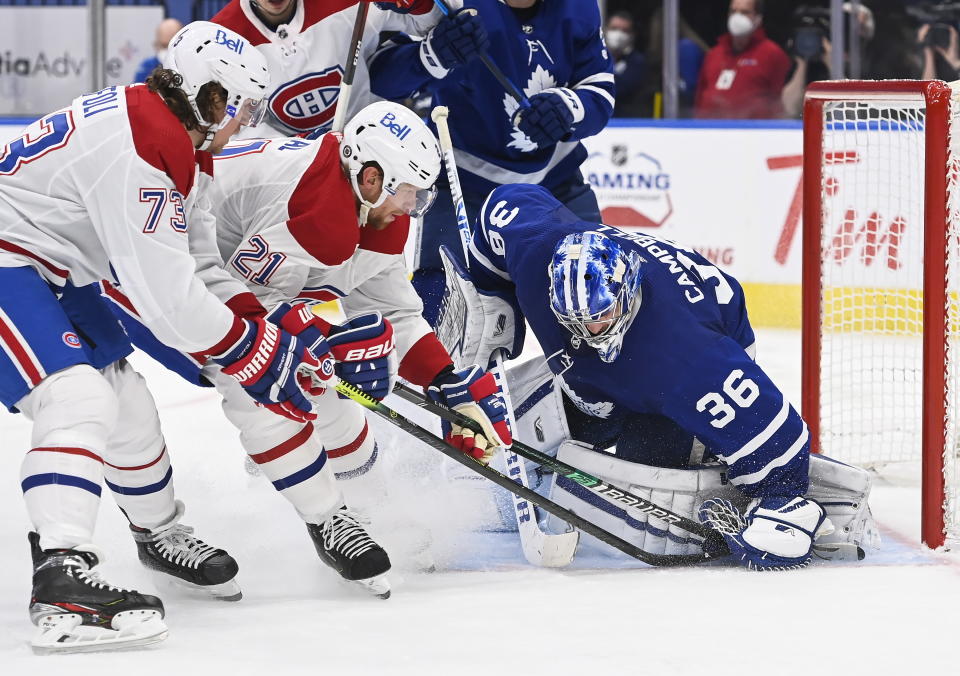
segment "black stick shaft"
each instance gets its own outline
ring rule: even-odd
[[[725,543],[718,532],[700,523],[666,509],[644,498],[612,485],[586,472],[535,449],[515,439],[511,447],[516,454],[544,466],[601,496],[608,501],[617,503],[623,507],[631,507],[689,532],[712,540],[719,547],[726,549]],[[475,421],[450,408],[444,404],[430,399],[402,383],[398,383],[394,390],[398,396],[427,410],[450,422],[470,429],[482,434],[482,427]]]
[[[657,566],[675,566],[701,563],[713,557],[708,555],[661,555],[648,553],[611,533],[580,517],[573,512],[521,485],[505,475],[474,460],[400,414],[341,380],[336,386],[336,390],[423,442],[507,490],[523,498],[622,552],[645,563]]]

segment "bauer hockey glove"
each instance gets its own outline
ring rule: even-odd
[[[366,2],[372,2],[379,8],[386,11],[391,11],[403,14],[425,14],[430,12],[434,6],[433,0],[362,0]]]
[[[336,361],[335,370],[339,377],[374,398],[380,400],[390,393],[396,378],[398,365],[395,350],[393,328],[389,321],[377,312],[358,316],[341,325],[332,325],[326,341]]]
[[[574,125],[583,119],[584,113],[582,103],[576,93],[566,88],[552,88],[529,97],[530,107],[518,109],[513,118],[513,125],[540,147],[550,146],[567,137],[571,132]]]
[[[213,357],[214,361],[221,365],[223,373],[234,378],[257,403],[275,413],[299,422],[304,422],[317,418],[297,378],[297,372],[301,367],[310,370],[321,368],[321,363],[293,336],[263,319],[245,319],[246,332],[236,344],[224,353]]]
[[[699,509],[699,517],[702,522],[722,534],[732,554],[740,565],[759,571],[798,569],[809,564],[814,542],[818,537],[832,533],[834,528],[821,507],[814,501],[801,497],[765,497],[751,502],[744,516],[727,499],[711,499],[704,502]]]
[[[476,434],[471,430],[447,422],[443,422],[443,434],[448,443],[484,464],[488,464],[498,446],[509,447],[512,443],[512,437],[506,418],[506,406],[501,390],[492,373],[484,372],[480,366],[475,365],[461,370],[448,366],[439,373],[427,389],[428,396],[473,419],[483,428],[483,434]]]
[[[425,68],[435,78],[441,79],[452,69],[467,63],[489,48],[489,38],[485,28],[475,9],[464,9],[442,19],[430,31],[425,39],[421,42],[420,57]]]

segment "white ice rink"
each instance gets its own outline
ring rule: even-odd
[[[34,657],[27,643],[33,632],[26,610],[30,592],[29,527],[19,488],[19,464],[31,441],[24,418],[0,412],[0,547],[0,675],[11,676],[34,674],[152,676],[303,674],[334,676],[357,674],[437,676],[627,673],[636,676],[755,674],[896,675],[959,674],[960,660],[954,642],[960,628],[960,554],[934,554],[919,547],[919,467],[894,467],[876,478],[871,504],[884,536],[883,549],[861,563],[819,564],[800,572],[759,574],[731,568],[651,569],[588,549],[571,570],[538,570],[525,564],[513,534],[471,534],[475,503],[464,487],[417,482],[416,469],[435,455],[397,443],[380,444],[387,462],[396,466],[403,510],[377,530],[395,562],[392,598],[384,602],[344,585],[318,559],[301,521],[264,478],[247,476],[235,433],[222,416],[215,392],[192,388],[143,358],[134,363],[147,377],[159,405],[174,468],[177,496],[187,504],[186,520],[206,541],[225,548],[239,560],[244,599],[233,604],[193,598],[167,587],[140,566],[125,521],[105,489],[96,540],[110,558],[102,568],[107,581],[162,595],[171,637],[151,650],[50,657]],[[791,331],[761,330],[758,360],[796,404],[799,398],[799,334]],[[409,553],[415,531],[399,524],[412,513],[430,530],[439,572],[418,573]]]

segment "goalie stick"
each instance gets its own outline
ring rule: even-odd
[[[351,96],[353,82],[362,46],[362,38],[365,27],[369,6],[368,2],[359,2],[347,59],[345,72],[340,84],[340,88],[331,131],[336,132],[342,132],[345,126],[347,110]]]
[[[369,396],[343,380],[337,379],[335,386],[337,392],[349,398],[438,451],[509,491],[525,503],[529,502],[566,521],[603,542],[636,559],[653,566],[678,566],[698,564],[718,557],[707,553],[691,555],[652,554],[637,547],[522,485],[519,481],[483,464],[468,456],[427,430],[421,427],[379,401]],[[528,523],[534,519],[532,511],[528,506],[524,512]]]
[[[562,567],[568,565],[573,559],[580,536],[576,531],[554,534],[547,533],[542,529],[534,511],[532,515],[517,495],[512,493],[513,506],[524,555],[531,564],[547,567]],[[469,260],[468,253],[470,235],[469,222],[466,212],[455,161],[453,147],[447,123],[449,111],[444,105],[433,109],[431,116],[437,127],[440,144],[456,214],[458,230],[463,250],[465,262]],[[494,365],[493,372],[500,385],[506,405],[508,423],[512,430],[517,429],[509,396],[505,372],[502,365],[501,353],[498,349],[493,356]],[[506,448],[501,449],[506,470],[517,477],[524,487],[529,489],[526,466],[517,454]]]

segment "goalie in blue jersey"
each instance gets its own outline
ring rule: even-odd
[[[862,558],[863,546],[876,546],[879,539],[866,502],[870,477],[862,470],[810,454],[809,431],[800,415],[755,360],[754,338],[740,284],[697,253],[665,240],[580,219],[541,186],[518,184],[498,187],[490,194],[478,216],[469,250],[469,273],[446,255],[447,296],[438,331],[456,358],[482,361],[498,348],[519,355],[525,318],[545,355],[510,371],[517,426],[513,436],[549,452],[558,447],[560,459],[718,528],[738,560],[752,569],[791,568],[806,565],[814,554],[827,558]],[[654,553],[695,553],[703,542],[666,524],[619,510],[561,477],[551,488],[551,498]]]

